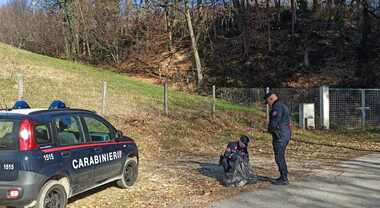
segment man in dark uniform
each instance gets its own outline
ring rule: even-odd
[[[280,101],[278,96],[272,92],[268,92],[264,98],[266,102],[271,108],[269,122],[268,126],[268,130],[272,135],[273,141],[272,141],[274,152],[275,160],[278,167],[280,173],[280,177],[271,182],[275,185],[288,185],[288,171],[285,156],[287,146],[291,138],[290,118],[289,109],[284,103]]]

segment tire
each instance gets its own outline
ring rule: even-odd
[[[126,189],[134,185],[137,180],[138,176],[138,164],[136,158],[128,158],[123,168],[122,178],[121,179],[117,181],[117,184],[120,188],[125,189]]]
[[[51,180],[46,183],[41,189],[35,208],[65,208],[67,204],[68,198],[67,199],[67,194],[64,187],[56,181],[55,180]]]

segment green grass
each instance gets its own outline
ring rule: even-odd
[[[0,69],[4,71],[8,71],[12,74],[19,72],[23,73],[26,77],[30,75],[25,71],[25,67],[35,71],[47,71],[54,72],[57,77],[65,75],[79,77],[83,77],[92,80],[79,87],[78,83],[70,83],[69,80],[63,80],[63,85],[72,90],[77,87],[81,90],[91,89],[96,87],[96,91],[101,91],[101,81],[107,81],[110,92],[110,94],[116,96],[112,98],[116,102],[116,97],[122,98],[130,95],[139,105],[160,106],[163,102],[163,87],[161,86],[141,81],[123,74],[116,73],[111,69],[98,68],[93,66],[77,63],[70,61],[53,58],[14,48],[0,43],[0,64],[4,66],[9,65],[12,67]],[[206,110],[211,110],[211,98],[196,95],[192,95],[184,92],[173,90],[169,90],[169,100],[171,109],[175,109]],[[260,110],[254,107],[246,107],[232,104],[222,100],[217,100],[216,106],[217,110],[226,110],[246,112],[258,115],[262,114]],[[34,82],[43,83],[52,89],[57,88],[57,84],[51,76],[43,76],[43,74],[37,80],[34,76],[30,82]],[[39,89],[39,86],[27,86],[27,91],[44,92],[46,100],[52,97],[58,98],[61,96],[57,93],[50,93]],[[68,98],[72,95],[65,92],[64,86],[58,88],[64,95],[60,97],[73,101],[71,103],[75,104],[80,103],[75,99]],[[15,80],[15,76],[11,76],[7,81],[6,87],[11,85],[9,83],[13,81],[13,85],[16,85]],[[29,98],[34,99],[34,97],[29,96]],[[35,104],[41,104],[40,101]],[[12,93],[17,95],[17,92]]]

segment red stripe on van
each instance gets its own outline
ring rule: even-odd
[[[108,145],[121,144],[131,144],[135,142],[129,141],[121,142],[117,142],[111,141],[113,142],[106,142],[90,144],[84,144],[74,145],[58,147],[43,149],[42,152],[46,153],[50,153],[60,151],[75,149],[91,147],[95,147]]]

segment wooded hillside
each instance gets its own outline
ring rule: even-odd
[[[68,59],[99,65],[113,66],[120,71],[154,78],[161,80],[166,78],[183,87],[192,88],[199,86],[205,88],[213,84],[220,86],[251,87],[267,86],[278,87],[311,87],[323,84],[350,87],[379,87],[380,67],[380,4],[378,0],[333,0],[321,1],[293,0],[289,1],[273,0],[260,1],[242,0],[199,0],[195,1],[161,0],[132,1],[128,0],[11,0],[0,8],[0,41],[46,55]]]

